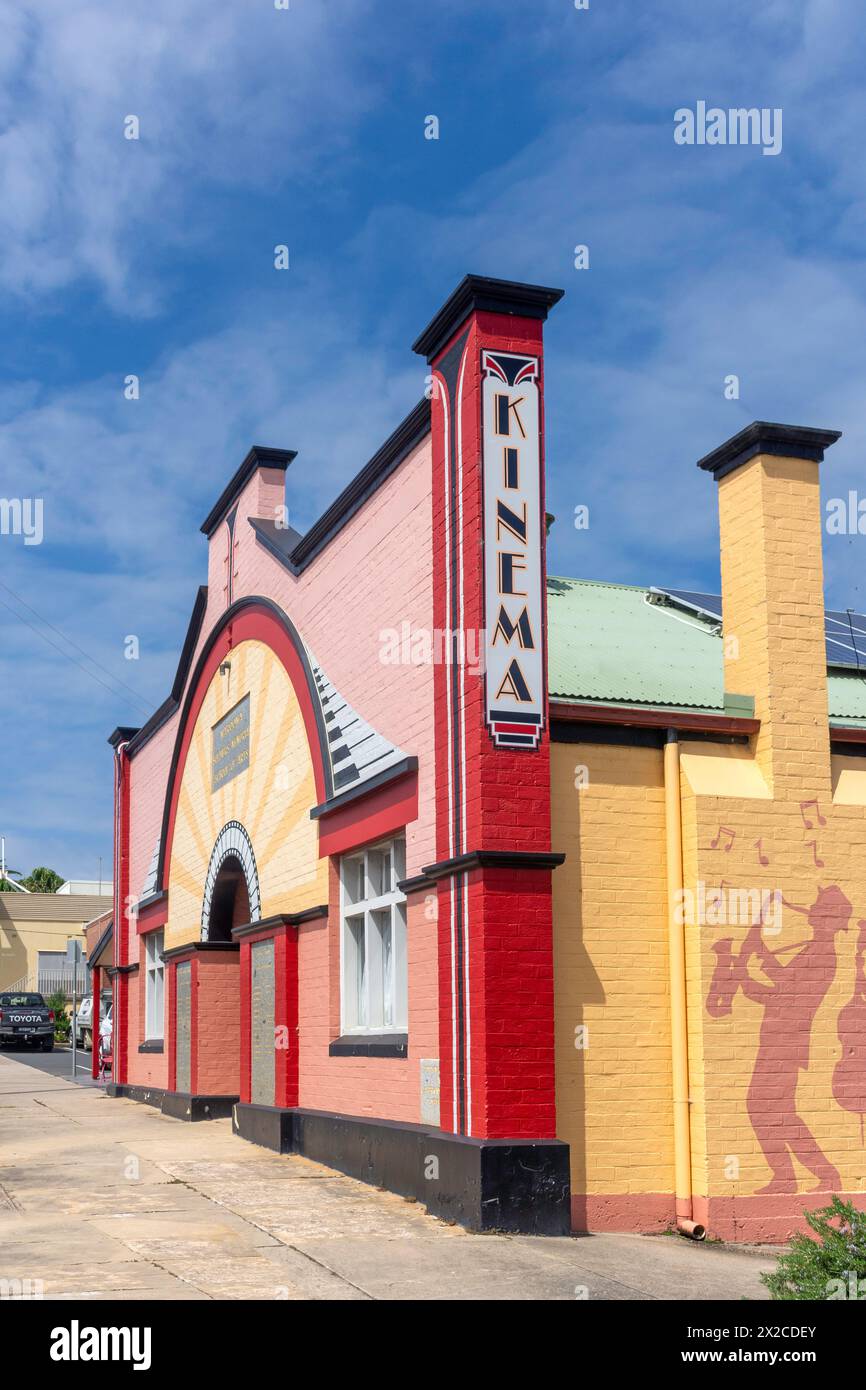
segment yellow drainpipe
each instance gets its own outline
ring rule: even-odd
[[[685,941],[682,906],[683,872],[679,742],[676,729],[668,729],[664,750],[666,861],[670,984],[676,1217],[678,1231],[695,1239],[704,1239],[705,1228],[693,1220],[689,1099],[689,1081]]]

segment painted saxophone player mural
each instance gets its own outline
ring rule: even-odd
[[[810,1068],[814,1020],[837,979],[840,937],[849,931],[854,907],[839,884],[816,885],[813,902],[805,907],[779,893],[763,894],[757,920],[749,925],[738,950],[732,937],[719,938],[712,946],[716,961],[706,1001],[707,1012],[717,1020],[731,1015],[738,992],[761,1010],[757,1049],[746,1096],[746,1108],[754,1133],[771,1171],[770,1181],[756,1191],[755,1196],[795,1194],[800,1190],[794,1164],[795,1159],[816,1178],[812,1191],[839,1191],[843,1186],[840,1175],[798,1108],[798,1087]],[[866,920],[859,920],[853,992],[838,1014],[836,1030],[840,1052],[833,1071],[832,1097],[840,1107],[860,1116],[860,1137],[863,1144],[863,1117],[866,1110]],[[774,949],[767,943],[767,906],[774,903],[805,918],[810,933]],[[761,853],[761,865],[770,861]]]

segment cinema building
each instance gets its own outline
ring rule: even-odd
[[[301,1154],[424,1203],[430,1211],[476,1229],[706,1231],[729,1240],[780,1239],[831,1193],[860,1194],[866,1186],[866,925],[866,619],[824,611],[819,471],[835,431],[754,423],[699,462],[719,500],[722,597],[546,576],[543,325],[560,291],[468,276],[416,341],[432,388],[306,535],[286,524],[287,449],[253,446],[203,523],[209,558],[169,698],[143,728],[115,730],[114,1079],[111,1090],[188,1121],[230,1116],[238,1139]]]

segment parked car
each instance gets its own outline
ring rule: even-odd
[[[92,1020],[93,1008],[93,997],[90,993],[84,998],[75,1015],[74,1022],[76,1045],[88,1050],[92,1049],[93,1041],[93,1024]],[[105,1017],[107,1008],[110,1008],[111,995],[101,997],[101,1019]]]
[[[0,992],[0,1046],[14,1045],[27,1047],[40,1046],[43,1051],[52,1051],[54,1044],[55,1012],[47,1007],[42,994],[33,992]]]

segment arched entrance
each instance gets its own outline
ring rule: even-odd
[[[214,885],[206,940],[214,942],[227,942],[231,940],[231,931],[234,926],[244,925],[250,921],[249,897],[241,861],[231,854],[222,864]]]
[[[250,838],[240,821],[230,821],[221,830],[212,851],[204,888],[201,924],[201,940],[213,942],[230,942],[232,929],[260,919],[260,893],[257,867]]]

